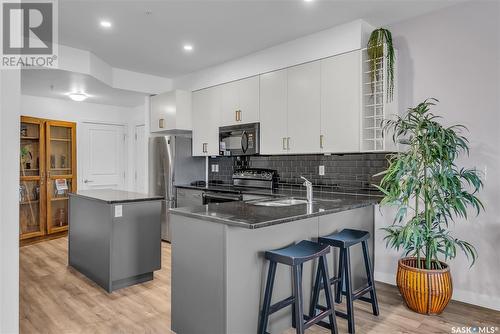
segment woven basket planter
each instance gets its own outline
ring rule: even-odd
[[[401,294],[407,305],[410,309],[416,312],[429,315],[440,314],[445,308],[449,302],[452,296],[452,280],[449,267],[446,263],[440,261],[442,269],[433,269],[438,266],[433,262],[431,270],[417,268],[417,258],[408,257],[400,259],[398,263],[397,280],[397,285]],[[421,267],[424,267],[425,260],[421,258]]]

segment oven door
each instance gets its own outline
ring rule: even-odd
[[[220,192],[207,192],[203,193],[203,203],[204,205],[214,203],[220,203],[236,201],[242,201],[243,198],[241,194],[222,193]]]

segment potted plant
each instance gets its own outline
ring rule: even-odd
[[[384,130],[392,133],[394,142],[406,145],[406,150],[389,155],[389,168],[382,173],[383,177],[378,188],[385,195],[380,205],[395,205],[397,209],[393,224],[385,228],[387,245],[398,250],[404,250],[404,257],[398,261],[397,284],[402,296],[410,309],[423,314],[439,314],[444,310],[452,295],[452,282],[449,266],[445,261],[457,257],[457,250],[462,250],[473,265],[477,257],[475,247],[466,241],[453,237],[449,230],[449,224],[457,218],[468,218],[468,207],[472,207],[478,215],[484,206],[476,195],[483,184],[476,169],[459,168],[456,164],[456,160],[460,154],[469,152],[469,141],[462,133],[466,129],[463,125],[444,126],[439,122],[440,118],[429,111],[437,100],[429,99],[412,108],[403,116],[398,116],[392,120],[385,121]]]
[[[371,33],[367,45],[367,51],[373,85],[372,86],[372,91],[375,91],[375,84],[380,78],[381,73],[379,73],[378,69],[383,67],[381,64],[384,57],[386,63],[385,74],[387,78],[386,94],[388,102],[393,100],[394,82],[394,75],[395,53],[393,45],[392,36],[391,32],[387,29],[382,28],[378,28]]]

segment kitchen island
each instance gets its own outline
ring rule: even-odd
[[[161,269],[161,229],[160,225],[161,203],[164,197],[123,191],[105,189],[103,190],[86,190],[70,194],[69,221],[69,265],[73,267],[98,284],[108,292],[121,288],[153,279],[153,271]]]
[[[368,230],[372,235],[368,245],[373,259],[374,206],[380,198],[375,196],[336,194],[317,195],[312,205],[305,204],[277,207],[257,205],[259,201],[232,202],[174,209],[171,211],[172,245],[172,330],[178,333],[246,333],[253,334],[257,332],[259,313],[264,293],[268,264],[264,257],[264,251],[287,246],[304,239],[311,240],[347,228]],[[291,272],[289,267],[278,265],[273,294],[273,302],[291,295]],[[270,316],[268,332],[279,333],[291,327],[291,308],[286,308]],[[351,254],[354,290],[367,282],[360,250],[355,247]],[[304,263],[303,275],[304,305],[308,305],[316,267],[316,263]],[[337,259],[338,253],[334,251],[328,256],[330,276],[338,266]]]

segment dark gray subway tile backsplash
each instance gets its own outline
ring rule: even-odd
[[[288,155],[266,156],[250,156],[248,166],[254,168],[266,168],[278,170],[279,178],[279,184],[283,187],[299,185],[303,183],[299,176],[304,176],[313,182],[315,187],[325,191],[344,190],[376,190],[372,185],[380,182],[381,176],[373,176],[387,168],[388,164],[385,153],[361,153],[357,154],[329,155]],[[231,183],[231,177],[236,164],[236,157],[216,157],[209,160],[210,165],[219,164],[219,173],[214,173],[209,167],[209,181],[217,181],[225,183]],[[325,166],[325,176],[319,176],[319,165]]]

